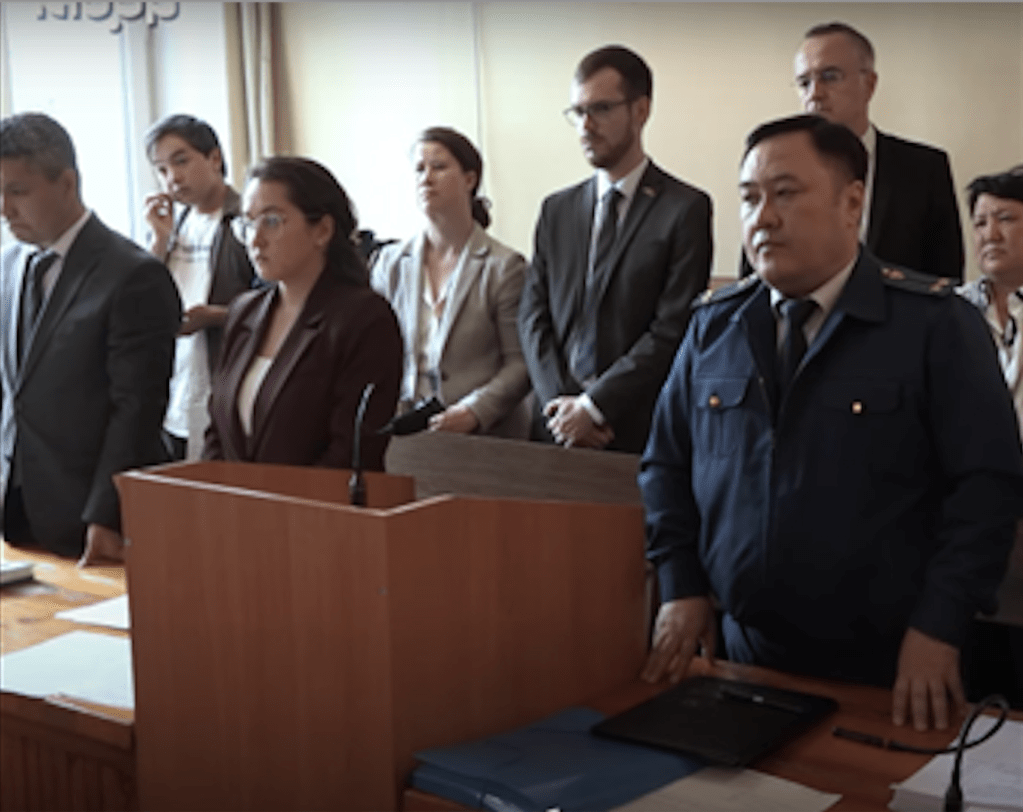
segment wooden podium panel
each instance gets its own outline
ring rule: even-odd
[[[306,466],[269,465],[218,461],[205,461],[192,463],[175,463],[148,469],[149,473],[160,476],[293,497],[339,504],[348,504],[350,471]],[[415,499],[415,482],[410,476],[394,476],[378,472],[363,473],[367,487],[367,502],[369,507],[386,508],[408,503]]]
[[[495,732],[610,690],[634,677],[645,648],[645,596],[642,517],[638,506],[441,497],[381,511],[306,498],[328,483],[311,480],[254,491],[253,473],[197,465],[118,476],[126,530],[136,692],[136,734],[139,802],[144,809],[396,809],[414,750]]]
[[[496,733],[528,722],[609,691],[636,678],[646,653],[645,594],[642,518],[639,507],[447,497],[393,512],[387,517],[391,632],[394,697],[396,783],[402,783],[413,766],[415,750]]]
[[[208,484],[209,468],[193,468],[198,480],[187,479],[188,466],[179,466],[174,477],[138,472],[119,476],[126,536],[133,540],[127,560],[135,669],[137,766],[140,806],[145,809],[380,809],[390,807],[391,753],[389,662],[384,527],[370,510]],[[217,478],[235,485],[250,472],[220,470]]]

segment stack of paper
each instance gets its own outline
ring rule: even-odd
[[[80,631],[75,631],[0,657],[0,687],[3,691],[38,697],[60,694],[114,707],[131,709],[134,705],[134,696],[130,638]]]
[[[980,812],[1023,810],[1023,723],[1008,721],[990,740],[965,752],[961,768],[961,786],[964,798],[964,809]],[[891,786],[894,792],[889,808],[898,812],[911,812],[943,809],[945,793],[948,787],[955,757],[952,753],[935,757],[906,781]],[[980,738],[997,720],[984,715],[974,725],[970,733],[970,739]]]

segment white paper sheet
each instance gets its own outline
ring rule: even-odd
[[[61,694],[104,705],[130,709],[134,707],[134,695],[130,638],[91,632],[75,631],[0,657],[0,690],[35,697]]]
[[[793,782],[748,769],[708,767],[615,809],[614,812],[743,812],[754,809],[760,812],[822,812],[839,800],[842,795],[825,793]]]
[[[990,740],[965,752],[961,767],[961,786],[964,798],[964,809],[991,812],[995,810],[1023,810],[1023,723],[1009,720]],[[892,785],[895,792],[889,806],[891,810],[942,809],[945,792],[948,786],[954,759],[953,753],[936,756],[904,782]],[[970,740],[978,738],[996,722],[994,717],[982,716],[973,726],[969,736]]]
[[[126,594],[90,605],[56,613],[55,617],[83,624],[103,626],[128,631],[130,626],[128,599]]]

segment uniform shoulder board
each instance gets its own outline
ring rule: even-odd
[[[714,289],[708,289],[694,299],[693,303],[693,307],[697,307],[722,301],[747,291],[758,281],[757,275],[750,275],[740,279],[736,282],[725,286]]]
[[[946,277],[936,277],[908,269],[890,265],[883,265],[880,271],[887,285],[912,292],[940,296],[946,296],[952,293],[957,285],[956,280]]]

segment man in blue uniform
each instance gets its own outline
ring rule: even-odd
[[[881,265],[858,242],[867,158],[861,142],[846,128],[806,114],[762,125],[749,136],[740,179],[744,249],[757,274],[707,296],[697,307],[657,406],[639,478],[646,511],[649,559],[657,566],[662,600],[645,677],[681,679],[698,648],[713,656],[714,622],[709,596],[716,595],[724,611],[723,634],[730,659],[828,678],[893,686],[893,721],[946,728],[952,706],[963,706],[958,654],[975,611],[993,611],[995,590],[1003,573],[1015,519],[1023,510],[1023,461],[1012,407],[984,321],[944,281]]]

